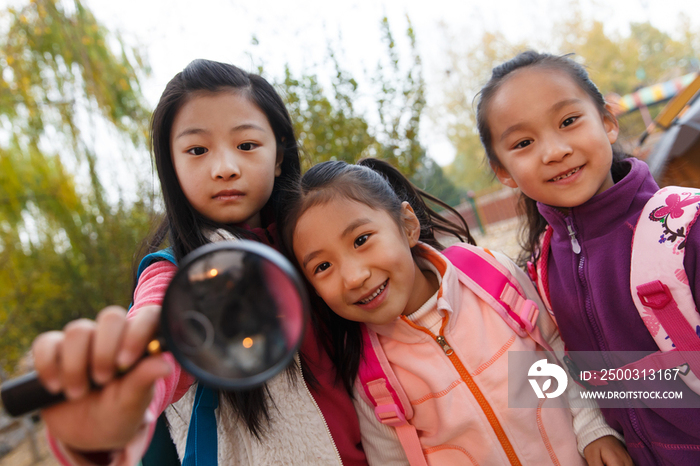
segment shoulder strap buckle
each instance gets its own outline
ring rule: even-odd
[[[519,311],[517,309],[516,312],[520,317],[524,328],[528,333],[532,333],[532,332],[536,325],[537,319],[539,315],[539,309],[534,301],[528,299],[523,302],[521,307]]]
[[[402,411],[398,405],[394,403],[378,405],[373,409],[379,422],[383,424],[395,427],[403,425],[407,423],[407,421]]]
[[[537,318],[539,314],[539,309],[535,302],[523,296],[507,281],[499,298],[501,302],[511,313],[518,317],[518,324],[529,334],[532,332],[536,325]]]
[[[656,309],[664,308],[673,299],[670,291],[667,285],[658,280],[637,286],[637,293],[642,303],[646,306]]]

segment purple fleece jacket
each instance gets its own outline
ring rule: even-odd
[[[629,172],[612,187],[581,205],[570,209],[567,215],[552,207],[538,203],[539,210],[553,229],[548,268],[550,300],[561,335],[569,351],[657,351],[658,347],[640,317],[631,297],[630,286],[631,245],[634,227],[645,204],[658,188],[645,163],[635,159],[629,159]],[[623,434],[630,454],[637,465],[681,465],[700,464],[700,409],[607,408],[601,409],[608,424]],[[700,288],[700,273],[696,273],[700,258],[700,226],[689,230],[684,263],[696,304]],[[574,254],[567,224],[572,226],[582,250],[580,254]],[[610,367],[605,361],[599,361],[599,368]]]

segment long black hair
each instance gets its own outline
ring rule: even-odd
[[[420,241],[442,251],[443,247],[436,237],[436,233],[455,236],[459,241],[475,244],[466,222],[457,211],[435,197],[415,187],[401,172],[385,161],[373,158],[366,158],[354,165],[341,161],[330,161],[317,164],[306,172],[299,183],[286,187],[281,205],[284,213],[280,221],[282,242],[287,255],[293,259],[293,235],[299,218],[311,207],[325,203],[338,196],[353,200],[388,213],[401,228],[402,222],[401,202],[408,201],[420,222]],[[337,370],[337,376],[351,395],[354,381],[357,375],[362,351],[362,337],[360,323],[348,320],[336,314],[312,291],[312,322]],[[428,202],[440,206],[454,214],[459,223],[448,220],[428,205]]]
[[[165,205],[165,215],[160,224],[142,246],[140,255],[158,250],[167,240],[178,262],[191,251],[211,241],[206,234],[206,230],[223,228],[240,238],[252,237],[249,231],[234,225],[219,224],[201,215],[188,201],[179,183],[174,167],[171,154],[171,133],[173,122],[178,112],[190,98],[203,93],[235,92],[247,98],[259,108],[266,116],[275,136],[278,156],[282,155],[281,174],[275,180],[271,196],[261,211],[261,219],[264,228],[275,221],[279,212],[280,185],[291,182],[298,182],[300,175],[299,155],[291,119],[281,98],[272,86],[261,76],[246,72],[232,65],[201,59],[193,61],[167,84],[151,119],[151,147],[157,168]],[[270,418],[267,406],[269,391],[265,385],[248,391],[230,392],[224,391],[220,392],[231,404],[236,415],[240,416],[251,433],[260,439],[266,425]]]
[[[603,95],[591,80],[585,68],[573,60],[567,55],[560,56],[532,51],[527,51],[494,68],[490,79],[480,92],[477,107],[477,128],[490,165],[494,168],[503,167],[493,148],[491,131],[488,125],[488,115],[490,103],[502,85],[515,71],[530,67],[536,67],[565,72],[590,98],[603,118],[615,118],[608,109]],[[521,243],[523,251],[518,261],[520,266],[531,260],[536,261],[540,255],[539,247],[540,239],[548,224],[537,208],[537,202],[521,192],[519,203],[519,210],[526,217],[526,221],[521,232]],[[629,166],[621,161],[629,156],[613,146],[613,160],[611,170],[614,179],[619,179],[623,177]]]

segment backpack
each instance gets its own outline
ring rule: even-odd
[[[215,391],[198,383],[198,385],[188,432],[185,454],[182,465],[216,466],[218,461],[217,454],[217,439],[216,420],[214,411],[218,405],[218,398]],[[181,466],[177,451],[168,429],[168,424],[165,413],[161,413],[157,421],[156,427],[149,447],[141,461],[141,466]],[[170,247],[156,252],[148,254],[141,260],[137,272],[137,282],[145,268],[156,262],[166,260],[177,266],[177,262]]]
[[[548,351],[553,352],[552,348],[544,339],[536,324],[539,313],[537,305],[526,297],[522,288],[515,277],[487,250],[467,244],[458,244],[445,249],[442,253],[454,266],[466,276],[466,284],[478,297],[487,302],[520,337],[529,336]],[[379,422],[394,427],[411,466],[428,466],[415,428],[409,421],[413,416],[413,411],[409,401],[390,365],[382,348],[376,333],[361,324],[363,339],[363,352],[357,376],[363,389],[361,395],[374,406],[374,412]]]
[[[668,369],[679,367],[681,379],[695,392],[700,393],[700,317],[695,304],[683,263],[688,232],[700,213],[700,189],[676,187],[666,187],[657,191],[648,201],[642,211],[634,231],[632,246],[630,278],[630,291],[639,314],[660,350],[639,360],[624,366],[619,369],[655,370]],[[548,225],[541,242],[541,254],[536,266],[528,262],[528,270],[539,291],[546,308],[552,314],[548,285],[547,264],[553,229]],[[573,379],[581,385],[601,386],[607,384],[603,377],[593,377],[585,383],[581,381],[573,363],[568,359],[567,364]]]

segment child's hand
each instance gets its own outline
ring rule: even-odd
[[[157,329],[160,312],[160,306],[149,306],[141,308],[134,318],[127,322],[125,310],[113,305],[101,311],[95,322],[83,319],[69,323],[62,332],[48,332],[37,337],[33,345],[33,352],[36,369],[43,384],[52,393],[63,391],[69,401],[43,410],[42,417],[54,438],[76,450],[91,451],[120,449],[127,444],[143,424],[144,415],[152,396],[153,385],[155,381],[167,375],[171,369],[168,363],[160,356],[151,357],[138,361]],[[117,377],[117,370],[129,368],[136,363],[130,372],[121,378]],[[104,387],[100,390],[90,390],[90,380]]]
[[[600,466],[604,465],[609,466],[632,466],[634,464],[625,447],[618,439],[612,436],[604,436],[592,442],[584,448],[585,458],[589,466]]]

